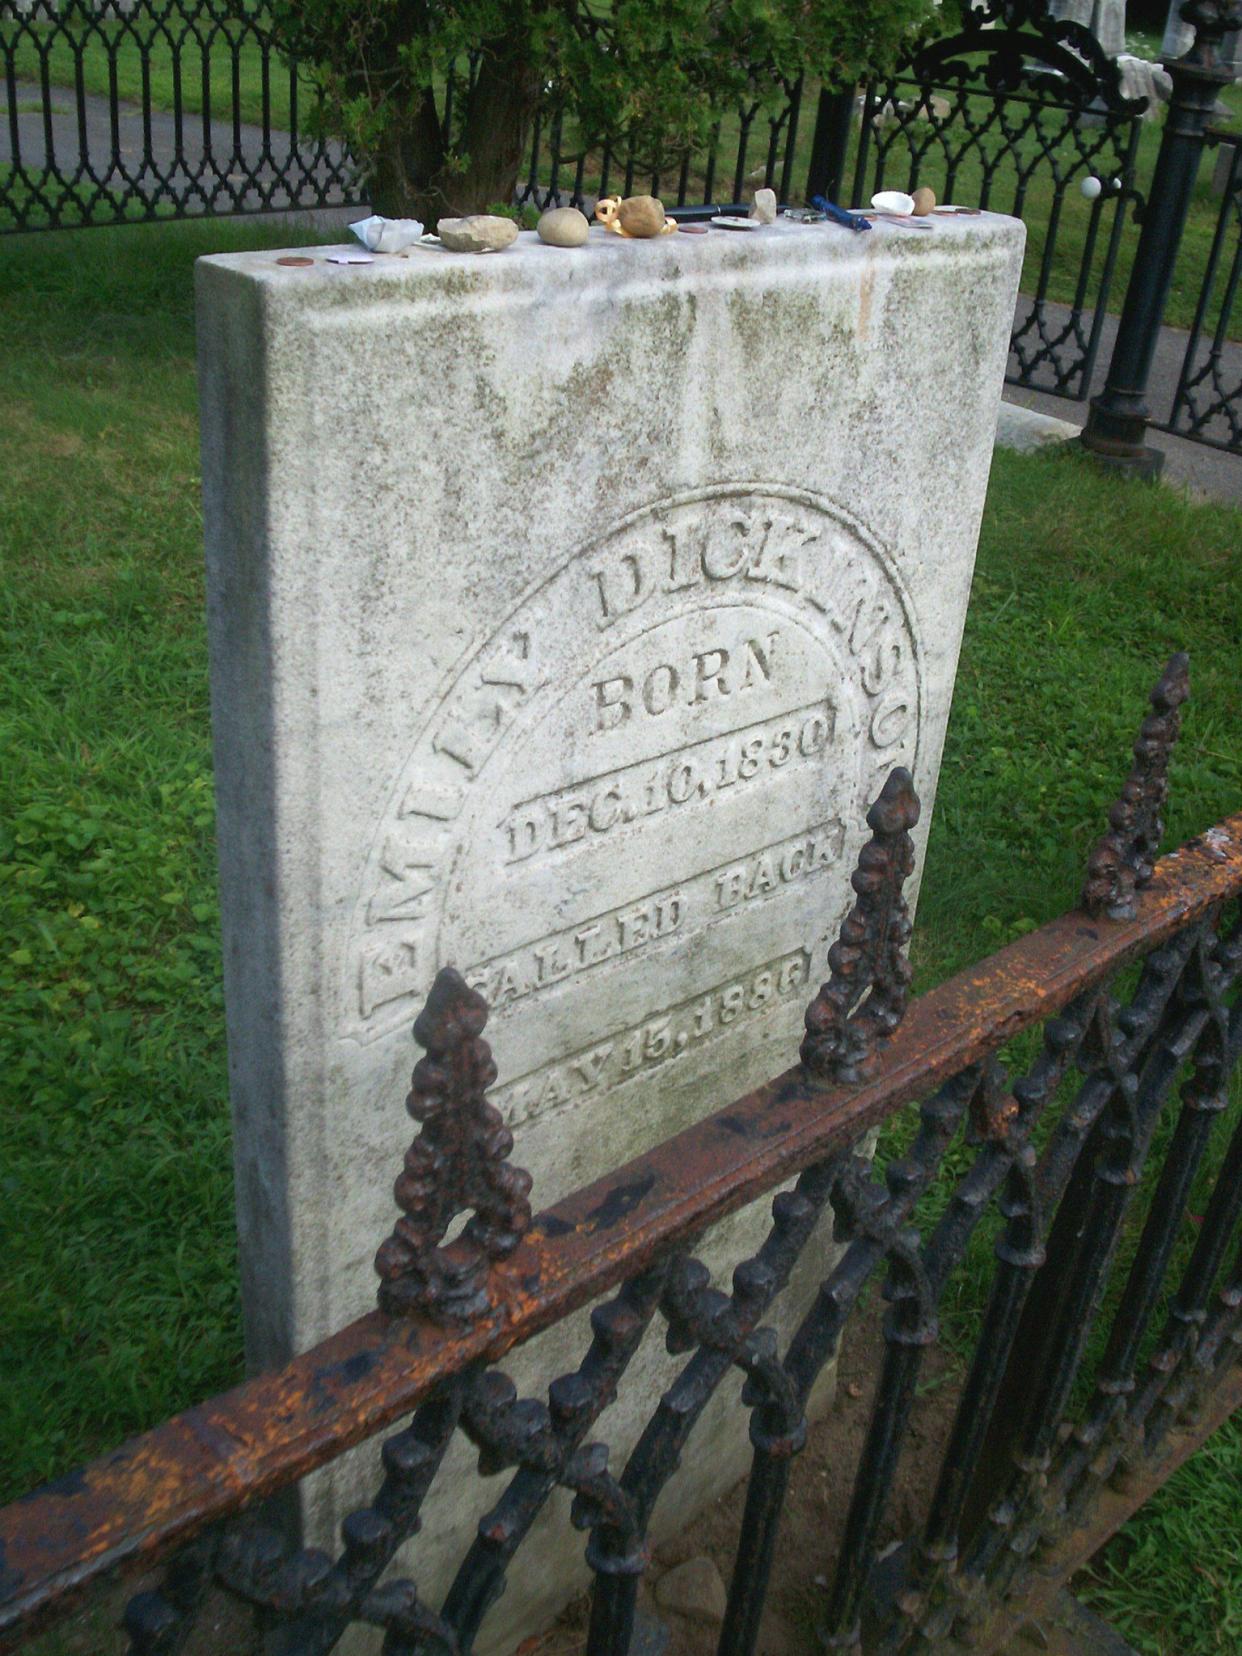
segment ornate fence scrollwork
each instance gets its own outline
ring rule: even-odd
[[[509,1256],[529,1226],[531,1177],[522,1169],[506,1164],[514,1142],[498,1111],[484,1096],[498,1073],[482,1032],[488,1017],[486,1002],[451,967],[440,971],[413,1032],[427,1054],[416,1066],[406,1108],[422,1127],[406,1155],[394,1192],[403,1216],[376,1256],[380,1308],[394,1314],[421,1312],[438,1319],[472,1319],[489,1307],[488,1270],[491,1262]],[[443,1246],[451,1221],[468,1208],[474,1211],[460,1236]]]
[[[1002,211],[1027,219],[1030,241],[1021,305],[1011,339],[1008,378],[1015,383],[1078,399],[1088,395],[1134,175],[1141,115],[1147,103],[1125,97],[1116,62],[1105,55],[1091,30],[1075,21],[1050,17],[1042,0],[990,0],[972,10],[962,32],[921,46],[890,79],[866,87],[852,196],[859,205],[875,190],[931,185],[940,200]],[[1055,264],[1077,260],[1071,304],[1055,303],[1049,297]],[[1085,178],[1099,179],[1102,189],[1089,204],[1077,190]]]
[[[0,0],[0,232],[106,224],[163,218],[363,205],[369,188],[361,164],[342,144],[323,136],[313,75],[283,55],[266,0]],[[562,112],[545,109],[533,123],[516,201],[541,207],[647,188],[674,206],[738,204],[759,183],[791,197],[803,87],[802,77],[768,79],[756,72],[756,93],[720,120],[702,152],[685,153],[662,172],[621,135],[587,148]],[[478,67],[478,57],[462,58],[439,96],[440,118],[450,130]]]
[[[397,1187],[399,1241],[381,1249],[381,1306],[279,1374],[259,1377],[1,1513],[0,1645],[46,1622],[107,1564],[137,1570],[172,1555],[161,1586],[132,1599],[125,1619],[135,1656],[179,1652],[213,1589],[248,1608],[267,1656],[329,1652],[352,1623],[384,1629],[387,1656],[465,1656],[555,1489],[567,1490],[593,1578],[587,1652],[619,1656],[635,1648],[639,1582],[650,1566],[652,1516],[712,1398],[740,1371],[752,1458],[719,1650],[745,1656],[757,1649],[778,1529],[816,1381],[851,1336],[868,1284],[880,1283],[887,1307],[873,1401],[859,1454],[835,1479],[850,1492],[838,1547],[812,1563],[824,1576],[820,1629],[828,1649],[897,1655],[996,1650],[1213,1425],[1242,1403],[1242,1114],[1228,1092],[1242,1055],[1242,814],[1151,867],[1187,668],[1176,656],[1160,681],[1104,856],[1094,852],[1088,895],[1107,923],[1075,909],[907,1005],[905,882],[918,807],[909,776],[895,773],[876,802],[829,983],[813,1003],[811,1059],[527,1222],[527,1181],[507,1160],[512,1144],[484,1094],[493,1077],[482,1001],[452,972],[441,974],[416,1030],[424,1047],[409,1105],[422,1126]],[[946,1448],[929,1471],[926,1515],[903,1522],[888,1510],[927,1356],[939,1342],[946,1292],[966,1265],[991,1277],[969,1359],[950,1368],[957,1399]],[[337,1553],[291,1547],[243,1514],[248,1504],[387,1430],[375,1497],[345,1520]],[[445,1593],[430,1601],[414,1545],[428,1496],[459,1433],[474,1447],[481,1475],[504,1479]],[[580,1362],[528,1397],[495,1364],[509,1348],[591,1301],[590,1336]],[[615,1457],[600,1426],[614,1397],[640,1383],[633,1358],[655,1327],[681,1361],[627,1455]],[[776,1190],[764,1241],[719,1287],[693,1250],[704,1227],[767,1192]],[[768,1318],[800,1260],[821,1267],[783,1346]],[[999,1054],[1026,1030],[1040,1035],[1022,1070],[1011,1074]],[[887,1121],[905,1147],[860,1154],[864,1134]],[[473,1206],[476,1218],[444,1249],[452,1216]],[[901,1546],[880,1549],[898,1521]]]
[[[1189,696],[1189,657],[1181,652],[1172,658],[1151,696],[1151,713],[1144,722],[1134,749],[1135,762],[1118,800],[1109,811],[1110,828],[1091,851],[1082,905],[1093,916],[1106,915],[1112,918],[1132,918],[1135,912],[1134,893],[1149,884],[1163,831],[1162,813],[1168,793],[1168,767],[1180,730],[1180,708]]]
[[[908,998],[911,976],[907,948],[912,928],[902,886],[914,869],[914,849],[908,833],[919,821],[920,805],[909,771],[899,766],[890,775],[866,819],[873,836],[864,847],[851,883],[858,897],[828,955],[831,978],[823,984],[805,1014],[807,1035],[802,1044],[801,1058],[809,1076],[845,1082],[858,1082],[875,1063],[881,1045],[900,1023]]]
[[[0,134],[0,231],[84,226],[172,217],[355,205],[362,200],[353,158],[319,133],[314,91],[304,74],[281,55],[264,0],[0,0],[0,84],[4,85],[7,119]]]
[[[1166,420],[1154,422],[1171,433],[1232,453],[1242,453],[1242,373],[1237,352],[1235,310],[1242,273],[1242,144],[1223,136],[1228,167],[1222,183],[1220,211],[1202,276],[1192,326],[1186,343],[1173,403]]]

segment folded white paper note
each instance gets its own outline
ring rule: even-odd
[[[395,253],[417,242],[423,233],[424,225],[416,219],[391,219],[376,214],[348,226],[351,232],[370,252]]]

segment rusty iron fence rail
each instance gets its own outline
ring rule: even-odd
[[[830,976],[808,1008],[801,1062],[784,1074],[535,1217],[509,1133],[485,1094],[496,1073],[483,1035],[487,1006],[452,970],[442,973],[414,1030],[424,1048],[407,1105],[420,1126],[395,1189],[401,1217],[377,1256],[381,1306],[292,1363],[192,1409],[0,1513],[0,1649],[12,1649],[118,1571],[140,1574],[173,1557],[162,1584],[131,1599],[124,1621],[138,1656],[172,1656],[213,1590],[252,1607],[264,1651],[327,1652],[354,1622],[385,1629],[387,1656],[467,1652],[552,1491],[570,1490],[593,1576],[590,1656],[618,1656],[634,1647],[637,1586],[648,1561],[648,1521],[708,1402],[729,1376],[743,1372],[753,1458],[720,1652],[734,1656],[756,1649],[775,1537],[814,1382],[850,1331],[864,1286],[882,1280],[887,1303],[882,1363],[849,1508],[822,1609],[827,1649],[896,1652],[995,1650],[1242,1396],[1242,1115],[1229,1091],[1242,1051],[1242,813],[1153,864],[1188,667],[1175,657],[1154,692],[1127,781],[1091,858],[1081,905],[908,1004],[906,880],[919,804],[907,773],[893,773],[867,819],[872,832],[852,881],[858,898],[829,957]],[[880,1559],[878,1542],[915,1390],[953,1272],[994,1220],[992,1285],[925,1520]],[[477,1448],[481,1472],[510,1474],[438,1609],[390,1565],[412,1535],[448,1448],[460,1432]],[[408,1416],[384,1443],[377,1495],[344,1521],[340,1556],[286,1544],[246,1512]],[[649,1329],[687,1358],[622,1466],[593,1434]],[[524,1400],[495,1365],[517,1345],[590,1303],[592,1337],[578,1367]],[[705,1227],[797,1177],[774,1198],[768,1239],[718,1288],[692,1251]],[[822,1281],[783,1352],[763,1321],[807,1250],[825,1263]],[[863,1135],[918,1103],[917,1128],[900,1154],[859,1155]],[[1033,1056],[1011,1077],[999,1055],[1028,1032]],[[447,1243],[459,1211],[474,1217]]]

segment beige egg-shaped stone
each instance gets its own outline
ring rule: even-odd
[[[571,248],[583,245],[588,240],[589,224],[587,218],[575,207],[560,207],[546,210],[538,221],[537,232],[541,240],[551,246]]]
[[[913,213],[917,216],[925,216],[931,213],[936,205],[936,197],[934,192],[929,186],[921,186],[913,192]]]
[[[629,236],[637,238],[657,237],[662,232],[666,217],[663,202],[649,194],[627,198],[621,202],[617,216],[622,229]]]

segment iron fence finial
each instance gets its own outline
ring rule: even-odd
[[[1087,876],[1082,895],[1082,907],[1094,918],[1131,919],[1136,913],[1134,893],[1149,884],[1164,826],[1161,813],[1167,798],[1169,761],[1180,732],[1180,708],[1189,696],[1189,655],[1180,651],[1172,656],[1150,697],[1151,711],[1144,721],[1133,750],[1135,760],[1121,792],[1109,811],[1110,829],[1096,843],[1088,859]]]
[[[903,887],[914,866],[914,849],[909,832],[919,821],[920,805],[909,770],[899,766],[891,772],[866,818],[873,835],[863,848],[851,882],[858,898],[827,955],[831,974],[807,1009],[801,1059],[806,1072],[815,1080],[853,1083],[861,1080],[875,1060],[879,1046],[895,1031],[905,1011],[912,975],[906,951],[912,927]]]
[[[514,1142],[498,1111],[485,1096],[497,1073],[489,1045],[481,1036],[489,1015],[486,1002],[454,969],[439,971],[413,1032],[427,1054],[416,1064],[406,1108],[421,1127],[407,1153],[393,1192],[403,1215],[376,1255],[380,1308],[392,1314],[426,1313],[440,1320],[468,1320],[488,1310],[487,1276],[490,1263],[510,1254],[529,1226],[531,1177],[524,1169],[506,1164]],[[455,1217],[472,1208],[473,1214],[457,1238],[443,1242]]]

